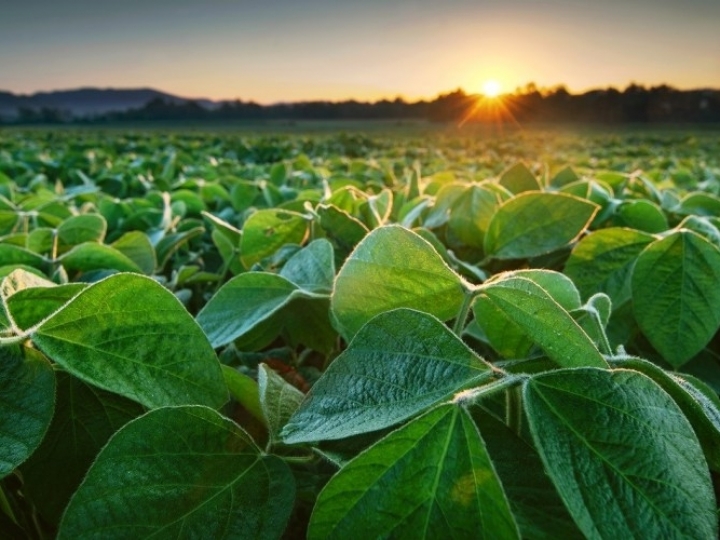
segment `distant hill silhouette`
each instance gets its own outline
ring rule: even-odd
[[[123,89],[85,87],[87,88],[41,92],[30,94],[15,94],[0,90],[0,116],[11,118],[17,117],[22,109],[39,111],[43,109],[51,109],[66,117],[74,118],[92,116],[141,108],[153,100],[159,99],[167,103],[178,105],[194,101],[206,108],[212,109],[215,105],[213,101],[205,99],[192,100],[149,88]]]
[[[593,90],[580,94],[572,94],[562,85],[551,88],[540,88],[530,83],[498,100],[491,100],[459,90],[439,95],[434,99],[410,102],[400,99],[365,102],[353,100],[337,101],[311,101],[266,105],[240,100],[215,102],[205,99],[188,99],[148,88],[132,89],[102,89],[90,88],[23,95],[0,91],[0,123],[23,124],[70,123],[104,123],[158,121],[225,121],[324,120],[415,119],[445,122],[518,122],[606,124],[647,123],[720,123],[720,90],[709,89],[679,90],[666,85],[648,87],[632,84],[623,90],[611,88]]]

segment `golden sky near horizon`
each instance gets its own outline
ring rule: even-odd
[[[366,0],[362,2],[335,0],[194,1],[180,0],[129,0],[124,3],[30,0],[4,8],[0,23],[0,89],[21,93],[86,86],[105,87],[151,87],[186,97],[254,100],[262,103],[319,99],[431,98],[460,87],[469,92],[481,92],[486,80],[497,80],[507,92],[532,81],[541,86],[564,84],[573,92],[610,86],[623,88],[631,82],[647,85],[667,83],[680,88],[720,87],[720,0],[608,0],[593,2],[574,0],[445,0]]]

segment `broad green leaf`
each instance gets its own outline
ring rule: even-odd
[[[332,324],[330,317],[330,301],[326,298],[308,300],[299,299],[288,304],[281,312],[278,324],[282,326],[282,334],[291,347],[303,346],[325,354],[329,354],[337,347],[338,335]]]
[[[664,390],[669,394],[690,422],[700,442],[706,458],[711,468],[720,473],[720,410],[717,404],[717,393],[713,398],[705,395],[682,377],[667,372],[651,362],[638,358],[629,358],[612,362],[617,366],[638,371],[649,377]]]
[[[415,415],[452,395],[459,390],[473,383],[478,384],[492,378],[493,370],[437,319],[425,313],[407,309],[400,309],[380,314],[364,326],[342,354],[336,358],[313,387],[298,411],[293,416],[282,432],[284,442],[290,444],[343,438],[392,426]]]
[[[511,275],[481,285],[481,292],[475,303],[474,310],[476,318],[484,328],[499,324],[487,318],[497,313],[502,314],[503,318],[510,321],[535,343],[544,350],[546,354],[560,366],[569,367],[588,366],[605,367],[607,364],[593,342],[571,317],[569,313],[540,286],[527,278]],[[502,328],[496,328],[497,335],[496,340],[502,337]]]
[[[386,226],[373,231],[359,244],[339,271],[331,299],[332,311],[337,323],[338,330],[347,339],[355,335],[362,326],[376,315],[397,308],[404,307],[425,311],[445,321],[457,315],[464,298],[464,283],[461,277],[451,270],[429,243],[414,233],[398,226]]]
[[[576,172],[568,165],[557,172],[550,181],[550,185],[554,187],[561,187],[572,183],[580,179]]]
[[[46,228],[36,228],[28,233],[25,247],[34,253],[41,254],[48,256],[52,254],[53,245],[55,242],[55,230],[51,228]]]
[[[524,163],[519,162],[504,171],[501,175],[498,181],[499,184],[514,194],[530,191],[538,191],[542,189],[541,185]]]
[[[708,469],[698,441],[688,421],[669,395],[648,378],[638,372],[626,370],[609,371],[591,368],[561,370],[533,377],[524,386],[524,403],[532,435],[547,471],[579,528],[587,538],[715,538],[718,533],[715,499]]]
[[[0,210],[0,236],[8,234],[15,231],[20,219],[20,217],[17,211],[11,210]]]
[[[221,365],[224,378],[231,396],[258,420],[264,423],[265,419],[260,402],[258,384],[256,380],[227,365]]]
[[[517,259],[533,257],[553,252],[570,244],[586,229],[598,210],[598,206],[586,200],[562,193],[549,193],[529,192],[516,196],[500,206],[491,219],[485,239],[484,250],[487,255],[497,259]]]
[[[107,229],[107,223],[103,216],[99,214],[84,214],[82,215],[74,216],[63,221],[57,229],[58,240],[62,245],[69,246],[73,246],[88,242],[102,242],[105,236]]]
[[[627,201],[620,205],[617,211],[619,219],[623,226],[645,232],[650,233],[659,233],[667,230],[669,226],[667,218],[658,205],[645,199],[639,200]]]
[[[571,279],[559,272],[543,269],[529,269],[514,271],[509,273],[503,274],[503,279],[511,277],[518,277],[528,279],[545,290],[563,309],[570,311],[579,308],[582,304],[579,292]]]
[[[285,528],[294,500],[294,480],[288,467],[280,458],[262,454],[244,430],[212,409],[200,406],[183,406],[156,409],[129,423],[114,435],[100,453],[72,498],[60,525],[59,540],[82,538],[195,538],[234,539],[279,538]]]
[[[635,317],[643,333],[663,357],[667,361],[676,368],[682,365],[703,349],[720,327],[720,250],[699,235],[689,231],[678,231],[649,245],[638,257],[632,276],[632,298]]]
[[[300,405],[305,396],[302,392],[287,382],[264,363],[259,365],[258,374],[259,398],[265,420],[268,427],[272,442],[279,442],[279,432]]]
[[[701,216],[716,216],[720,215],[720,197],[708,193],[698,192],[692,192],[680,200],[677,206],[672,211],[685,215],[691,214]]]
[[[455,201],[451,210],[448,225],[448,234],[466,246],[482,248],[485,235],[487,231],[491,218],[499,204],[498,195],[491,190],[483,186],[474,185],[467,188]]]
[[[320,225],[327,235],[329,239],[335,242],[337,246],[346,252],[351,251],[365,236],[369,231],[367,227],[359,220],[352,216],[347,212],[334,205],[328,205],[322,204],[317,206],[316,211],[319,217],[319,221]]]
[[[16,293],[7,300],[6,307],[15,324],[18,329],[27,331],[55,312],[83,290],[87,286],[82,283],[71,283],[63,285],[27,288]]]
[[[0,264],[4,265],[24,265],[40,269],[42,269],[46,266],[44,258],[40,255],[22,247],[5,243],[0,243]]]
[[[585,299],[598,292],[603,292],[610,297],[614,306],[619,306],[630,299],[631,295],[630,277],[634,263],[641,251],[654,240],[653,236],[636,230],[621,228],[609,228],[593,232],[584,238],[575,246],[566,263],[564,273],[571,278]]]
[[[267,321],[296,298],[322,298],[323,296],[303,290],[280,275],[263,272],[248,272],[236,276],[223,285],[219,291],[210,299],[197,316],[197,321],[214,347],[222,346],[246,335],[262,323]]]
[[[57,397],[54,416],[42,443],[29,459],[21,468],[24,484],[24,492],[38,509],[44,518],[57,525],[67,504],[95,458],[108,439],[125,424],[145,411],[140,405],[127,399],[86,384],[63,371],[56,371]]]
[[[230,192],[233,208],[238,212],[243,212],[249,208],[257,198],[260,193],[260,188],[255,182],[251,182],[240,180],[234,182]]]
[[[511,539],[519,537],[517,526],[510,511],[506,497],[481,437],[472,421],[464,410],[454,405],[445,405],[431,411],[387,436],[344,466],[330,481],[319,495],[309,526],[308,539],[315,539],[382,538],[434,539],[443,538]]]
[[[52,419],[55,399],[55,377],[50,363],[36,351],[15,346],[2,346],[0,350],[0,478],[7,476],[31,455],[40,444]]]
[[[250,268],[254,264],[274,254],[278,249],[287,244],[301,244],[306,240],[308,225],[306,217],[299,213],[275,209],[258,210],[248,218],[243,227],[243,234],[240,245],[241,259],[246,268]]]
[[[428,213],[423,223],[423,227],[430,229],[437,228],[447,223],[450,218],[452,208],[456,201],[467,192],[468,185],[460,183],[452,183],[443,186],[437,193],[434,199],[434,203],[431,209]]]
[[[130,231],[119,238],[110,246],[135,263],[140,270],[146,275],[150,275],[155,271],[157,264],[157,260],[154,247],[145,233],[138,231]]]
[[[202,331],[175,296],[150,278],[132,274],[116,274],[88,287],[43,323],[32,335],[33,342],[46,354],[72,374],[89,383],[132,399],[148,407],[181,404],[201,404],[219,408],[227,399],[227,391],[216,355]]]
[[[570,516],[545,470],[537,452],[529,443],[519,437],[514,431],[482,409],[475,408],[471,411],[473,419],[478,426],[490,457],[505,490],[514,516],[518,524],[522,537],[527,539],[562,540],[581,539],[582,535]]]
[[[512,319],[506,314],[488,298],[482,295],[474,303],[475,322],[482,331],[493,348],[500,354],[506,358],[521,358],[528,355],[533,345],[533,340],[518,322]],[[565,276],[557,272],[546,270],[532,269],[503,274],[503,280],[511,276],[529,279],[542,288],[566,311],[577,309],[581,304],[579,294],[571,280]]]
[[[717,222],[713,223],[710,218],[692,215],[686,217],[678,226],[678,230],[683,228],[691,230],[699,234],[720,249],[720,230],[717,225]]]
[[[316,293],[331,293],[335,276],[334,255],[332,245],[326,239],[319,239],[310,243],[290,258],[280,271],[280,275],[301,288]]]
[[[110,269],[121,272],[134,272],[141,273],[142,269],[132,260],[124,254],[116,249],[110,246],[93,242],[77,245],[60,257],[60,261],[67,270],[88,272],[86,271]]]

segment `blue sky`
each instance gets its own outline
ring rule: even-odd
[[[310,99],[362,99],[431,97],[461,87],[470,92],[479,91],[484,81],[497,78],[507,92],[532,80],[542,87],[565,83],[573,92],[611,85],[622,88],[632,81],[648,85],[666,83],[682,88],[720,86],[720,0],[607,0],[592,2],[580,0],[443,0],[374,0],[354,1],[332,0],[195,1],[177,0],[129,0],[122,3],[81,0],[6,0],[0,8],[0,89],[23,93],[83,86],[116,87],[148,86],[188,97],[252,99],[264,103]]]

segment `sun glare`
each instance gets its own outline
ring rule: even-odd
[[[482,92],[486,97],[490,98],[494,98],[499,96],[502,90],[502,88],[499,82],[495,80],[488,80],[482,84]]]

